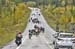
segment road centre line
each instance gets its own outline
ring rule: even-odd
[[[28,37],[28,35],[27,35],[21,40],[23,40],[21,45],[16,48],[17,49],[19,49],[24,42],[25,42]]]
[[[44,36],[44,35],[41,36],[42,38],[46,43],[50,49],[53,49],[53,47],[49,45],[51,44],[53,44],[49,42]]]

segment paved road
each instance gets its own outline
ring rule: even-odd
[[[8,45],[1,49],[24,49],[25,48],[25,49],[50,49],[50,47],[49,47],[49,42],[47,38],[50,38],[51,37],[51,34],[50,37],[48,37],[49,35],[45,33],[45,34],[43,34],[42,33],[37,37],[36,36],[32,36],[32,39],[31,40],[28,38],[28,31],[29,29],[33,29],[33,27],[35,24],[32,23],[32,22],[28,22],[27,28],[25,30],[23,34],[23,39],[22,39],[23,41],[22,41],[23,42],[22,45],[19,46],[18,48],[14,42],[14,40],[10,43]],[[37,11],[34,9],[32,10],[32,12],[31,12],[30,17],[36,18],[36,17],[39,18],[40,21],[41,21],[41,24],[40,25],[38,24],[37,25],[39,25],[39,26],[45,26],[46,29],[46,32],[49,32],[50,30],[49,30],[50,29],[49,26],[47,26],[46,21],[45,22],[43,17],[40,11],[40,10]],[[31,15],[35,13],[35,15]],[[40,16],[38,14],[40,14]],[[46,34],[47,36],[45,36]],[[37,13],[38,13],[38,14]],[[47,28],[46,27],[47,27]],[[51,39],[50,39],[51,40]]]
[[[31,12],[29,20],[31,17],[36,18],[37,17],[41,22],[41,24],[37,24],[37,25],[45,27],[45,33],[43,34],[42,32],[37,38],[36,36],[32,36],[32,37],[31,41],[28,37],[28,31],[29,29],[33,29],[33,26],[36,25],[31,22],[28,22],[28,24],[23,34],[22,44],[21,44],[18,48],[14,42],[14,40],[3,48],[1,49],[54,49],[52,44],[51,46],[50,43],[51,45],[54,39],[52,35],[52,34],[57,33],[50,27],[48,26],[50,25],[48,25],[40,11],[40,9],[36,10],[35,9],[37,8],[32,9],[34,8],[31,8],[32,12]],[[36,15],[33,15],[34,14]],[[39,14],[41,15],[38,15]]]

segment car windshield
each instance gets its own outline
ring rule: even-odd
[[[68,35],[60,34],[61,39],[62,38],[66,37],[67,38],[72,38],[74,36],[72,35]]]

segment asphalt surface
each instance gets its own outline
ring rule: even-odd
[[[44,18],[40,11],[40,9],[36,10],[35,11],[35,7],[34,9],[32,8],[31,7],[32,12],[31,12],[29,20],[32,16],[32,18],[38,18],[40,22],[41,20],[41,23],[36,25],[43,26],[45,29],[45,33],[43,34],[44,33],[40,33],[40,35],[36,37],[37,36],[33,35],[31,40],[30,38],[29,40],[28,36],[28,32],[29,34],[28,30],[31,29],[35,28],[33,27],[35,24],[31,22],[33,21],[28,22],[27,26],[23,34],[22,44],[21,45],[17,47],[15,43],[14,44],[14,40],[7,45],[2,48],[3,49],[55,49],[53,48],[54,46],[53,47],[52,43],[54,39],[52,35],[52,34],[56,33],[47,23]],[[33,15],[34,14],[36,15]],[[40,15],[39,16],[39,14],[40,14]]]

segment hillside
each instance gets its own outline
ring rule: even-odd
[[[63,31],[64,32],[75,32],[75,5],[73,1],[75,0],[69,0],[71,1],[67,0],[67,1],[64,0],[60,1],[62,0],[59,1],[56,2],[56,0],[54,4],[49,4],[45,6],[41,7],[42,11],[43,14],[49,25],[53,28],[55,28],[53,29],[59,32]],[[56,5],[57,2],[59,3],[57,4]],[[43,7],[44,7],[44,8],[43,9]]]
[[[75,0],[0,0],[0,47],[4,46],[5,45],[10,41],[13,40],[17,31],[23,32],[27,24],[30,13],[30,9],[29,11],[28,7],[36,7],[40,8],[42,13],[44,16],[46,20],[49,25],[50,26],[55,30],[59,32],[63,31],[64,32],[75,32]]]
[[[25,28],[27,24],[28,18],[29,18],[30,10],[28,9],[28,5],[26,5],[26,4],[22,2],[23,3],[17,3],[17,6],[14,1],[5,0],[7,1],[0,0],[1,1],[4,1],[2,2],[1,2],[0,7],[1,5],[0,10],[0,47],[1,47],[6,44],[13,39],[14,39],[16,32],[21,31],[19,32],[23,32],[23,31]]]

